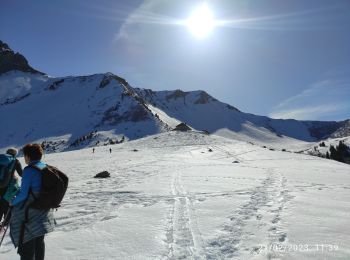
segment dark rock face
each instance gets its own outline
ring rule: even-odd
[[[128,83],[125,79],[122,78],[112,74],[113,73],[106,73],[102,79],[98,87],[99,88],[101,89],[106,87],[107,85],[111,83],[112,80],[115,80],[124,87],[125,91],[130,91],[130,87]]]
[[[242,112],[240,110],[228,104],[227,103],[226,107],[231,110],[239,112]]]
[[[145,120],[149,119],[149,116],[146,110],[140,105],[136,107],[135,107],[130,114],[130,121],[135,122],[145,121]]]
[[[94,176],[94,178],[109,178],[110,177],[110,173],[107,171],[103,171],[99,173]]]
[[[76,147],[84,143],[90,143],[99,135],[96,130],[94,131],[93,131],[89,133],[74,140],[70,145],[70,147]]]
[[[199,97],[194,103],[195,104],[207,104],[211,102],[212,101],[218,101],[212,97],[207,93],[205,91],[201,91]]]
[[[48,88],[50,90],[56,90],[59,86],[61,84],[64,82],[64,79],[60,79],[62,80],[58,80],[52,83]]]
[[[0,41],[0,74],[8,72],[14,70],[19,70],[17,71],[36,73],[42,73],[34,69],[29,65],[27,59],[26,61],[25,57],[18,53],[16,53],[11,49],[9,47],[5,42]]]
[[[181,90],[177,90],[175,91],[171,94],[167,96],[166,95],[166,100],[168,101],[172,99],[184,98],[190,93],[186,92],[185,92]]]
[[[112,80],[111,77],[105,76],[104,77],[101,81],[99,85],[99,88],[103,88],[108,85],[111,81]]]
[[[192,130],[191,129],[188,125],[184,123],[180,123],[180,124],[176,126],[173,130],[174,131],[180,131],[184,132]]]
[[[6,105],[13,104],[25,98],[30,96],[30,93],[28,93],[24,95],[19,97],[16,97],[12,99],[7,98],[5,102],[4,103],[0,103],[0,106]]]
[[[310,128],[309,126],[310,135],[318,140],[321,140],[328,137],[342,126],[342,122],[312,122]]]
[[[142,105],[138,104],[132,107],[126,112],[120,114],[118,111],[119,107],[118,105],[110,108],[106,110],[100,124],[97,126],[106,125],[117,125],[124,122],[138,122],[145,121],[151,119],[149,114],[147,110]]]

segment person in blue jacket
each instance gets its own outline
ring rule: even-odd
[[[53,216],[53,210],[42,210],[31,208],[30,205],[40,193],[41,187],[41,172],[30,166],[34,165],[42,169],[47,165],[41,161],[43,153],[42,147],[38,144],[27,144],[23,149],[23,151],[25,162],[28,166],[24,170],[22,176],[22,180],[20,192],[18,194],[11,202],[12,208],[12,216],[10,222],[10,235],[13,243],[18,249],[18,253],[21,257],[21,260],[43,260],[45,255],[45,250],[44,235],[54,230],[56,223]]]

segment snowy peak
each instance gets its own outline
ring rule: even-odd
[[[109,84],[114,80],[115,81],[119,84],[124,88],[125,92],[130,92],[131,94],[131,88],[126,80],[113,74],[109,72],[104,74],[103,73],[103,77],[100,83],[99,88],[101,88],[101,89],[105,87]]]
[[[199,104],[207,104],[211,102],[217,101],[217,100],[204,91],[197,91],[185,92],[179,89],[174,91],[169,91],[169,94],[166,95],[165,98],[168,102],[171,101],[175,101],[178,99],[183,99],[184,103],[188,103]]]
[[[213,103],[219,101],[211,96],[206,92],[201,90],[196,91],[192,91],[186,92],[179,89],[172,91],[154,91],[150,89],[142,89],[136,88],[135,91],[141,96],[149,103],[154,104],[152,105],[157,105],[157,103],[161,103],[166,106],[167,104],[176,103],[181,103],[187,105],[201,105]],[[236,108],[231,107],[235,110]]]
[[[92,75],[88,76],[51,78],[46,75],[13,71],[0,75],[0,114],[13,115],[21,115],[26,113],[27,117],[20,122],[12,116],[8,125],[1,128],[0,133],[3,138],[0,148],[4,148],[12,145],[20,146],[28,142],[43,142],[47,144],[50,140],[59,145],[59,150],[74,149],[111,143],[118,143],[117,140],[131,140],[171,130],[181,123],[186,123],[191,129],[203,130],[230,138],[258,143],[287,142],[291,140],[315,141],[325,138],[334,133],[341,135],[348,133],[349,126],[341,122],[308,122],[293,120],[280,120],[244,113],[234,107],[217,100],[204,91],[195,91],[185,92],[180,90],[170,91],[155,91],[148,89],[142,89],[132,88],[125,79],[110,73]],[[40,114],[40,120],[35,118]],[[23,131],[23,124],[27,128]]]
[[[198,93],[198,99],[193,103],[196,104],[210,104],[208,103],[213,102],[218,101],[207,93],[208,92],[202,91],[197,91]]]
[[[24,72],[37,73],[41,73],[30,66],[24,56],[18,53],[16,53],[5,43],[0,40],[0,74],[15,70]]]
[[[40,74],[33,74],[16,71],[0,75],[0,82],[3,86],[2,102],[0,108],[0,115],[9,115],[8,124],[0,129],[0,133],[2,137],[1,148],[15,145],[20,146],[28,142],[53,143],[59,146],[58,150],[77,149],[91,146],[117,143],[121,140],[131,140],[171,130],[169,126],[146,105],[144,101],[129,85],[126,80],[110,73],[76,77],[51,78]],[[19,88],[15,85],[23,80],[25,84]],[[19,121],[16,115],[27,115]]]
[[[214,98],[204,91],[197,91],[185,92],[180,90],[170,91],[153,91],[149,89],[136,89],[139,95],[149,104],[160,109],[171,117],[188,124],[192,127],[198,130],[206,130],[212,133],[218,133],[222,134],[226,137],[248,141],[276,142],[285,141],[284,137],[296,139],[304,141],[314,141],[326,138],[337,131],[342,127],[346,128],[338,131],[340,135],[346,134],[349,127],[344,126],[344,122],[329,122],[307,121],[273,119],[263,116],[259,116],[243,112],[232,106],[219,101]]]
[[[10,146],[20,146],[28,142],[41,142],[47,144],[51,142],[59,146],[58,150],[74,149],[105,144],[118,143],[122,140],[131,140],[168,131],[186,125],[191,129],[213,133],[238,140],[268,144],[284,142],[288,143],[297,141],[316,141],[330,137],[342,137],[350,134],[350,120],[339,122],[323,122],[274,119],[242,112],[233,106],[219,101],[204,91],[199,90],[186,92],[179,89],[170,91],[156,91],[131,87],[126,80],[112,73],[97,74],[85,76],[51,77],[42,73],[38,73],[28,65],[27,60],[21,55],[12,51],[7,44],[0,42],[0,67],[2,71],[0,75],[0,116],[5,116],[10,119],[0,129],[1,142],[0,149]],[[21,114],[21,120],[17,119]]]

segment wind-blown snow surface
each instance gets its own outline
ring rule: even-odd
[[[46,155],[43,161],[59,167],[70,176],[70,186],[62,207],[56,213],[58,225],[57,230],[46,237],[47,259],[53,260],[74,259],[346,259],[350,254],[350,234],[349,219],[350,197],[350,169],[349,165],[306,155],[268,150],[248,143],[195,133],[183,133],[171,132],[112,146],[112,155],[108,151],[109,147],[97,147],[94,155],[90,149]],[[16,252],[7,236],[0,252],[0,259],[17,259]],[[96,179],[92,178],[98,171],[107,170],[113,174],[110,179]],[[335,246],[336,250],[330,251],[329,245]]]

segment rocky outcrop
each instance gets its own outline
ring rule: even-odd
[[[189,92],[185,92],[181,90],[175,90],[175,91],[167,96],[166,95],[166,100],[168,101],[172,99],[184,98],[183,99],[189,94]]]
[[[110,173],[107,171],[104,171],[100,172],[93,177],[95,178],[109,178],[110,177]]]
[[[177,125],[173,130],[174,131],[178,131],[185,132],[193,130],[185,123],[181,123]]]
[[[201,91],[198,98],[194,103],[195,104],[207,104],[211,102],[212,101],[218,101],[212,97],[207,93],[205,91]]]
[[[16,53],[11,49],[10,49],[8,45],[0,40],[0,74],[15,70],[24,72],[37,73],[44,74],[32,68],[28,63],[24,56],[18,53]]]

